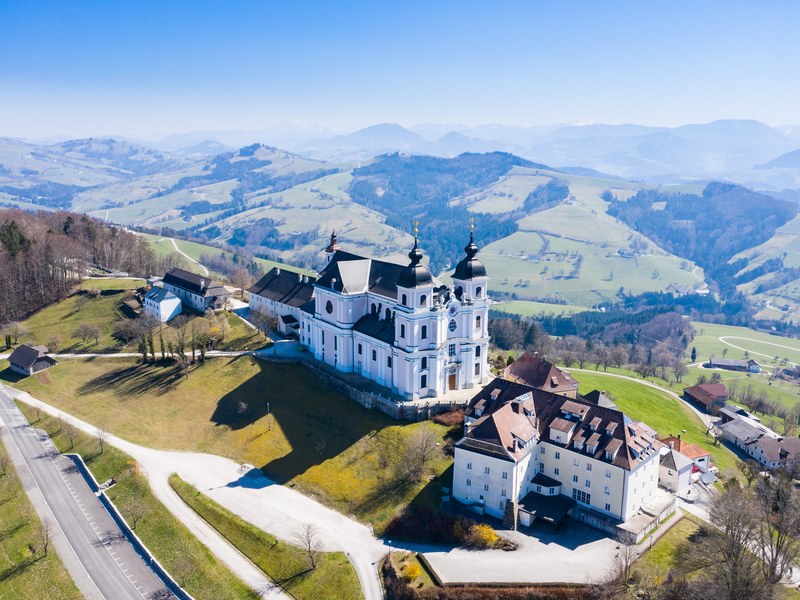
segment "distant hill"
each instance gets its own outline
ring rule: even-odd
[[[758,169],[770,169],[774,168],[787,169],[800,169],[800,149],[788,152],[781,155],[768,162],[754,166]]]

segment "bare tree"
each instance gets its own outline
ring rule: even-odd
[[[319,539],[319,534],[317,526],[310,523],[306,523],[299,527],[294,534],[294,539],[305,553],[309,561],[311,571],[316,568],[322,549]]]
[[[147,517],[150,513],[150,506],[141,498],[143,497],[137,495],[132,497],[125,505],[125,514],[130,521],[132,529],[136,529],[138,522]]]
[[[759,477],[763,469],[760,463],[752,459],[749,459],[737,462],[737,467],[741,472],[745,478],[748,487],[750,487],[755,479]]]
[[[772,476],[759,479],[754,488],[754,495],[759,512],[758,525],[758,541],[764,562],[765,574],[768,580],[773,583],[779,583],[800,555],[800,506],[797,493],[794,488],[792,475],[785,472],[775,472]]]
[[[54,334],[48,338],[47,345],[49,351],[52,352],[57,352],[57,351],[61,344],[61,336]]]
[[[0,454],[0,469],[2,476],[6,476],[9,463],[9,458],[6,454],[2,454],[1,456]]]
[[[95,433],[95,440],[99,448],[99,452],[102,454],[104,451],[105,446],[108,440],[110,434],[106,431],[101,429],[97,429]]]
[[[433,429],[423,425],[408,438],[405,449],[403,459],[401,463],[408,477],[413,480],[418,481],[424,476],[427,471],[430,461],[441,451],[437,443],[437,436]]]
[[[676,382],[680,383],[683,377],[688,374],[688,367],[681,361],[680,357],[675,357],[673,361],[673,370]]]
[[[36,530],[36,537],[39,544],[45,557],[48,555],[50,545],[52,538],[52,527],[47,519],[44,519],[38,526]]]
[[[74,447],[74,442],[76,434],[75,428],[72,424],[68,422],[64,422],[63,431],[69,442],[71,451]]]
[[[28,331],[26,327],[19,322],[14,321],[7,324],[3,329],[3,333],[12,337],[15,345],[18,343],[18,339],[23,336],[27,335]]]
[[[76,328],[71,336],[74,338],[80,339],[84,345],[91,339],[95,339],[95,344],[98,341],[100,333],[99,329],[95,326],[85,323],[83,323]]]

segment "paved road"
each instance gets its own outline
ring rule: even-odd
[[[0,413],[12,440],[10,452],[18,451],[31,473],[54,517],[58,526],[102,598],[109,600],[136,600],[149,599],[166,587],[135,551],[70,459],[59,454],[46,434],[33,429],[5,392],[0,389]]]

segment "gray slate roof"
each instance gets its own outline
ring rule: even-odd
[[[146,293],[145,298],[159,303],[165,300],[173,299],[177,299],[177,296],[170,291],[165,289],[161,287],[154,287]]]

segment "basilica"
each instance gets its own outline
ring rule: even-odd
[[[316,279],[274,268],[249,290],[251,309],[267,311],[278,318],[284,330],[292,330],[313,356],[340,371],[358,373],[408,400],[440,397],[453,390],[469,389],[487,383],[490,378],[488,363],[488,278],[471,231],[469,242],[464,249],[465,255],[454,269],[451,288],[438,280],[422,262],[423,255],[416,238],[407,260],[401,263],[361,256],[341,250],[334,232],[326,249],[326,264]]]

